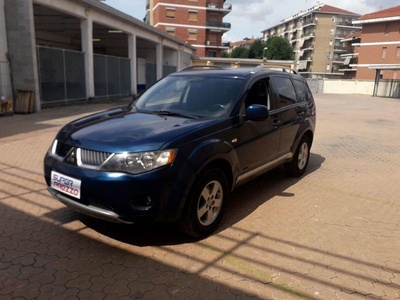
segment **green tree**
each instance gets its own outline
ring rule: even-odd
[[[264,55],[264,48],[268,46],[267,45],[264,41],[260,39],[256,39],[254,43],[251,46],[249,52],[249,58],[260,59],[262,59]]]
[[[293,48],[287,39],[277,36],[273,36],[268,39],[266,45],[268,48],[266,51],[266,56],[268,60],[293,60],[294,58]]]
[[[222,51],[221,56],[224,58],[229,58],[230,56],[228,52],[226,51]]]
[[[231,55],[232,58],[248,58],[249,56],[249,49],[243,46],[240,46],[233,49]]]

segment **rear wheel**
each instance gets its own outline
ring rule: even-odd
[[[292,177],[298,177],[304,174],[308,164],[310,153],[311,144],[310,139],[306,136],[304,136],[298,146],[295,153],[293,158],[290,162],[285,164],[285,168],[288,175]]]
[[[228,187],[227,180],[223,172],[218,169],[210,169],[201,175],[192,188],[184,213],[180,222],[180,226],[181,230],[190,235],[200,238],[206,237],[216,229],[221,221],[226,200],[228,196]]]

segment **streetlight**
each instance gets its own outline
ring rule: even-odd
[[[263,61],[266,62],[267,61],[267,57],[266,52],[268,48],[269,47],[265,47],[263,50]]]

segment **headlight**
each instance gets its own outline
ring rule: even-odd
[[[54,156],[54,155],[56,152],[58,142],[56,138],[51,145],[48,150],[48,154]]]
[[[177,150],[172,150],[152,151],[146,152],[114,154],[101,168],[101,170],[113,171],[118,172],[125,172],[135,174],[137,174],[153,170],[160,167],[167,165],[172,164],[176,155]]]

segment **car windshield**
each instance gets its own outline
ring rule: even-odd
[[[135,103],[135,109],[141,112],[148,113],[153,113],[163,115],[172,115],[186,117],[203,117],[216,118],[229,115],[232,107],[238,95],[239,89],[242,83],[242,79],[235,78],[186,75],[173,75],[162,79],[146,91]]]

